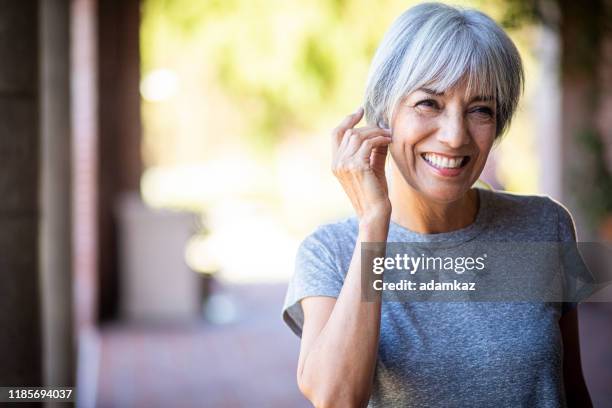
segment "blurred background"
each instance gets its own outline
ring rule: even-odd
[[[224,0],[2,0],[0,6],[0,266],[4,279],[0,295],[3,362],[0,385],[77,385],[79,407],[296,407],[309,405],[299,394],[295,379],[299,340],[281,322],[281,308],[298,243],[319,224],[353,214],[350,205],[330,171],[329,132],[340,119],[361,104],[369,62],[385,30],[402,11],[419,2],[390,0]],[[612,3],[602,0],[581,3],[567,0],[453,1],[482,10],[504,26],[518,47],[526,69],[526,91],[509,133],[493,152],[481,178],[495,188],[530,194],[547,194],[565,204],[574,215],[580,241],[612,240]],[[589,303],[580,306],[583,365],[590,392],[597,407],[612,407],[612,305]]]

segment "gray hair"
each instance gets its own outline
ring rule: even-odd
[[[366,86],[364,106],[366,119],[369,124],[389,128],[398,105],[405,96],[424,86],[437,92],[444,92],[465,79],[468,93],[492,97],[496,102],[497,127],[496,137],[502,135],[507,128],[516,109],[524,85],[524,74],[521,59],[517,49],[505,32],[490,17],[476,10],[459,8],[439,3],[424,3],[408,9],[396,19],[383,38],[372,60]]]

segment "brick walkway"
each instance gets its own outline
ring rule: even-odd
[[[105,327],[102,332],[100,376],[97,403],[98,407],[165,407],[307,407],[311,406],[298,392],[295,377],[299,341],[280,320],[280,311],[285,289],[285,285],[258,285],[233,288],[230,292],[236,300],[238,320],[229,324],[217,326],[203,322],[188,324],[160,325],[114,325]]]
[[[101,334],[101,362],[97,406],[106,408],[141,407],[145,408],[166,407],[178,408],[201,407],[255,408],[294,407],[298,408],[311,406],[299,393],[295,380],[295,372],[299,341],[280,320],[280,310],[286,285],[250,285],[228,288],[238,311],[238,320],[229,324],[217,326],[202,322],[179,325],[116,325],[104,327]],[[612,304],[585,304],[581,306],[581,340],[583,365],[587,382],[596,407],[612,407]]]

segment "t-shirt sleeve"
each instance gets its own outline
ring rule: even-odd
[[[559,203],[554,202],[558,216],[558,240],[560,243],[561,259],[566,286],[565,298],[562,304],[562,315],[572,310],[577,307],[579,301],[578,290],[578,284],[580,279],[584,279],[587,274],[590,278],[590,273],[580,255],[576,242],[577,238],[575,224],[569,210]]]
[[[294,273],[289,283],[283,307],[282,316],[283,320],[295,334],[301,337],[304,318],[301,300],[310,296],[325,296],[337,298],[343,285],[343,276],[340,272],[339,263],[333,255],[332,245],[323,228],[319,227],[316,231],[304,239],[298,249],[295,261]]]

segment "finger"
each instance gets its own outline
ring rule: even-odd
[[[374,149],[384,146],[388,146],[391,142],[391,137],[385,136],[375,136],[377,137],[370,138],[364,141],[359,149],[356,153],[355,156],[370,163],[370,159]]]
[[[347,130],[352,128],[357,125],[363,116],[364,111],[362,107],[359,107],[355,112],[351,114],[346,116],[342,121],[332,132],[332,146],[335,152],[340,145],[344,135]]]
[[[373,148],[370,158],[370,166],[374,169],[384,169],[385,163],[387,156],[389,145],[384,145],[380,146],[377,146]]]
[[[346,116],[340,124],[339,127],[343,128],[345,130],[349,128],[353,128],[355,126],[360,122],[362,118],[364,113],[364,109],[360,106],[355,112]]]
[[[369,138],[381,135],[391,136],[391,131],[387,129],[383,129],[375,126],[368,126],[370,127],[365,127],[349,129],[344,134],[340,147],[344,148],[350,144],[352,147],[352,152],[356,151],[359,147],[363,141]]]
[[[346,146],[345,148],[348,153],[352,154],[357,151],[365,140],[380,136],[391,137],[391,131],[377,127],[366,127],[368,128],[363,128],[348,130],[346,135],[342,142],[341,147]]]

